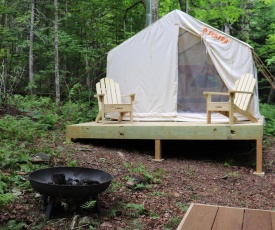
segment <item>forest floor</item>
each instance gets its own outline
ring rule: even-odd
[[[22,193],[16,201],[0,212],[0,229],[9,229],[6,223],[13,224],[10,220],[15,220],[17,224],[22,223],[22,229],[42,229],[46,230],[63,229],[139,229],[150,230],[176,229],[191,203],[198,203],[236,207],[243,207],[256,209],[275,210],[275,138],[265,138],[263,151],[265,176],[261,177],[253,174],[255,167],[255,143],[251,141],[163,141],[163,162],[154,162],[154,142],[138,140],[80,140],[70,143],[53,143],[53,148],[64,148],[61,154],[52,158],[50,164],[43,167],[73,165],[100,169],[113,175],[112,183],[108,189],[99,195],[101,213],[100,217],[93,209],[82,208],[65,200],[60,200],[60,207],[56,208],[53,218],[49,221],[45,215],[45,211],[41,197],[38,193],[31,189]],[[140,183],[136,185],[133,184],[133,178],[138,178]],[[152,178],[144,182],[145,178]],[[82,220],[79,224],[76,220]]]

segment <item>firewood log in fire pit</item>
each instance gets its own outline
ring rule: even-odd
[[[97,181],[96,181],[88,179],[84,179],[78,180],[80,179],[75,179],[69,178],[66,180],[65,174],[53,174],[51,178],[53,180],[48,184],[64,185],[81,186],[81,185],[85,186],[90,185],[96,185],[101,184]]]

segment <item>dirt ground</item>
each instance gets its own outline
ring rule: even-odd
[[[151,229],[158,230],[176,228],[192,202],[206,204],[269,210],[275,210],[275,138],[265,138],[263,153],[265,176],[261,177],[253,175],[255,168],[255,141],[163,141],[163,162],[154,162],[154,141],[128,140],[78,140],[70,144],[62,143],[64,149],[60,156],[55,156],[51,163],[44,167],[74,165],[99,169],[114,175],[109,189],[99,195],[101,217],[92,209],[85,209],[73,206],[68,201],[60,200],[60,204],[51,220],[47,220],[41,197],[32,189],[24,192],[19,199],[4,210],[0,211],[0,229],[8,229],[6,224],[11,220],[15,220],[19,223],[25,223],[22,228],[29,229],[72,229],[72,220],[76,215],[89,217],[89,222],[80,226],[76,226],[75,229]],[[146,175],[152,176],[151,180],[145,180]],[[133,184],[138,180],[137,185]]]

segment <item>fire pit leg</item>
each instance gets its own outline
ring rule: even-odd
[[[48,196],[44,194],[42,194],[43,205],[46,206],[48,202]]]
[[[101,211],[99,202],[98,195],[94,195],[93,197],[92,195],[92,200],[95,200],[96,201],[95,208],[96,213],[100,216],[101,216]]]
[[[54,209],[56,202],[56,198],[54,197],[50,197],[49,200],[48,204],[46,208],[46,215],[48,219],[52,219],[51,218],[53,214]]]

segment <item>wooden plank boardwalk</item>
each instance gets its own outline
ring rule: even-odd
[[[196,204],[192,203],[177,229],[178,230],[275,230],[275,211],[260,210],[243,208],[238,208],[218,206],[210,205]]]
[[[69,125],[66,128],[66,136],[67,140],[80,139],[132,139],[151,140],[155,140],[155,161],[162,161],[161,144],[161,140],[239,140],[256,140],[256,170],[255,174],[260,175],[264,175],[262,168],[262,147],[263,131],[264,117],[256,123],[252,123],[248,121],[244,121],[237,124],[214,123],[208,124],[205,122],[135,122],[131,123],[125,121],[121,122],[113,121],[106,122],[103,126],[101,123],[91,122]]]

